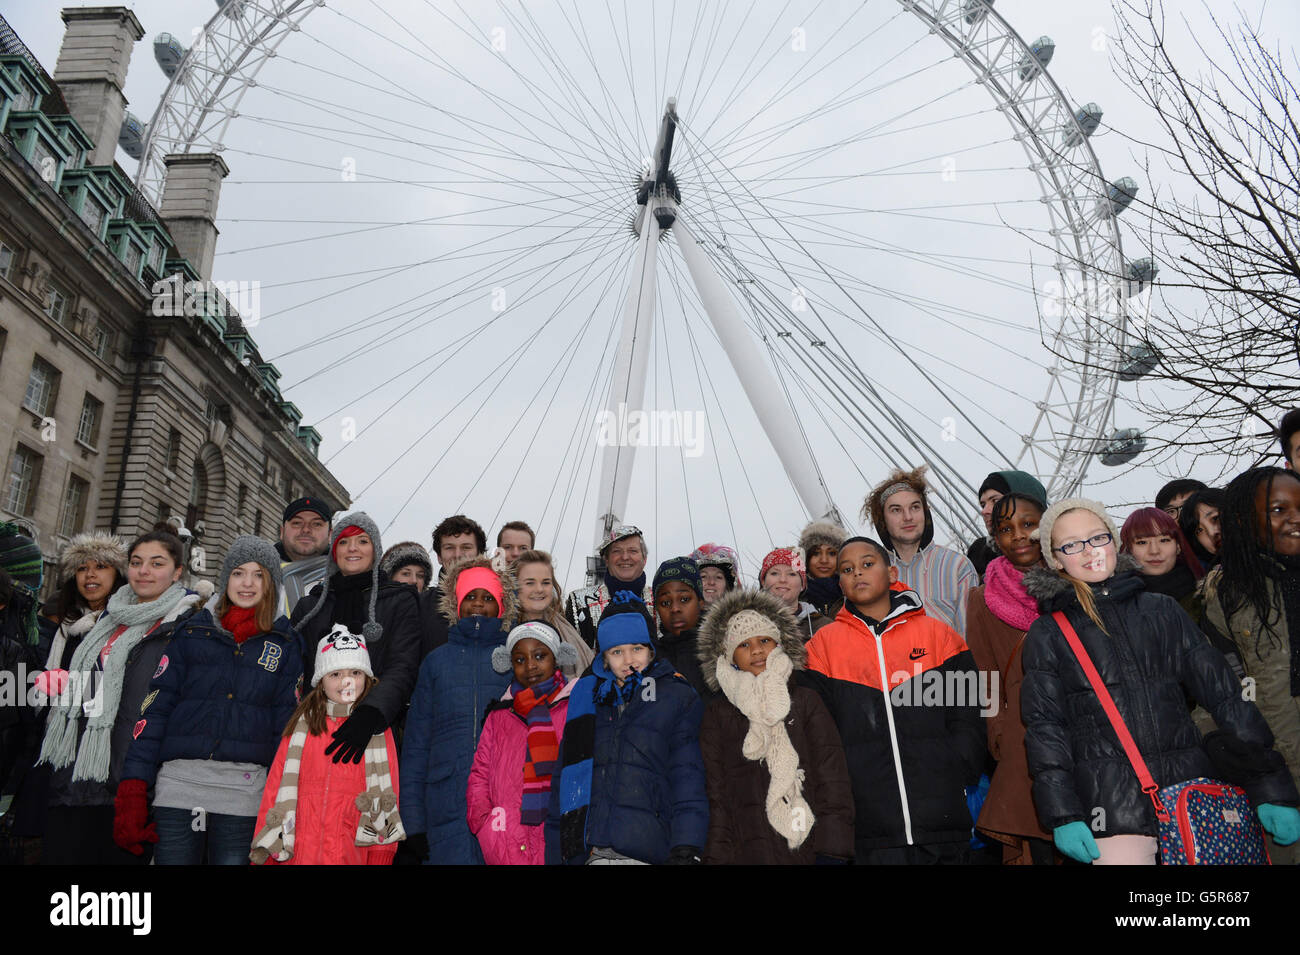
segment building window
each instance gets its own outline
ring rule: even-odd
[[[16,448],[12,457],[5,503],[6,509],[15,515],[29,516],[34,509],[36,489],[39,483],[42,460],[41,456],[20,443]]]
[[[161,275],[163,264],[163,257],[164,249],[161,241],[156,241],[149,251],[147,262],[150,268],[157,274]]]
[[[254,527],[254,536],[260,536],[262,531],[262,511],[258,508],[255,512]]]
[[[51,282],[47,289],[47,302],[45,311],[48,316],[60,324],[66,324],[71,312],[72,298],[71,294],[63,287]]]
[[[103,359],[107,359],[110,353],[114,336],[112,330],[100,322],[96,322],[90,334],[90,340],[91,348],[97,356]]]
[[[248,492],[248,488],[246,484],[241,483],[238,487],[237,500],[237,507],[236,512],[238,517],[242,519],[246,508]]]
[[[84,528],[87,502],[89,497],[89,483],[73,475],[69,481],[63,505],[63,514],[60,526],[60,534],[65,537],[70,537],[80,532]]]
[[[127,242],[125,254],[124,262],[128,269],[133,275],[138,274],[141,261],[141,251],[134,245]]]
[[[82,444],[93,449],[97,446],[98,436],[103,409],[103,404],[87,392],[84,398],[80,416],[77,434],[77,441]]]
[[[0,278],[12,280],[18,254],[17,248],[7,240],[0,238]]]
[[[15,112],[30,111],[35,101],[35,93],[26,83],[18,82],[19,91],[13,102],[12,111]]]
[[[201,460],[196,460],[192,470],[192,477],[186,514],[186,525],[193,531],[203,519],[208,486],[206,468]]]
[[[35,140],[32,151],[31,164],[40,174],[45,181],[52,184],[58,179],[59,160],[39,136]]]
[[[165,468],[176,473],[179,469],[179,461],[181,449],[180,435],[177,429],[172,428],[169,432],[165,456]]]
[[[60,374],[55,368],[37,355],[33,362],[23,403],[24,408],[43,418],[54,408]]]
[[[104,207],[87,193],[83,200],[80,216],[84,223],[98,236],[101,230],[104,221],[105,213]]]

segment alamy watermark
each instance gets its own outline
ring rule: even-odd
[[[1000,708],[1000,675],[998,671],[950,670],[929,669],[922,672],[919,661],[911,672],[901,670],[891,674],[890,700],[894,707],[920,706],[961,707],[978,706],[982,717],[996,716]]]
[[[210,314],[225,317],[236,314],[246,328],[254,328],[260,320],[261,287],[258,280],[202,281],[183,281],[178,274],[155,282],[152,289],[152,314],[157,317],[186,317],[195,318]]]
[[[681,447],[685,457],[694,458],[703,454],[706,425],[704,412],[660,409],[645,410],[628,408],[625,403],[620,402],[614,411],[606,409],[597,414],[598,446],[649,447]]]

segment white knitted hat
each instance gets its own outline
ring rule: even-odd
[[[549,648],[555,658],[557,667],[577,665],[577,651],[562,639],[555,629],[542,621],[528,621],[515,626],[510,632],[505,645],[494,649],[492,656],[493,669],[500,673],[511,672],[511,656],[514,648],[521,639],[531,638],[538,641]]]
[[[364,638],[352,633],[343,624],[335,624],[329,633],[318,642],[311,687],[315,687],[325,675],[334,671],[356,669],[374,677],[369,655]]]

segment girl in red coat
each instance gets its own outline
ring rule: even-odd
[[[300,703],[288,722],[263,794],[250,859],[256,864],[267,862],[296,864],[391,865],[399,841],[406,838],[397,809],[398,784],[397,757],[391,729],[371,738],[360,761],[344,760],[332,735],[376,683],[364,639],[338,623],[317,645],[311,691]]]
[[[499,673],[513,671],[513,681],[501,699],[490,706],[477,748],[467,787],[467,821],[488,865],[545,864],[545,825],[550,795],[551,777],[556,768],[572,683],[566,682],[561,668],[576,662],[577,653],[552,627],[538,620],[522,623],[511,631],[505,646],[493,650],[492,665]]]

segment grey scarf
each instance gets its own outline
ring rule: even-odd
[[[127,661],[131,652],[156,625],[179,610],[182,602],[188,598],[192,604],[197,598],[176,582],[152,602],[140,603],[130,587],[122,587],[111,596],[106,609],[76,650],[71,661],[68,689],[52,701],[46,731],[38,763],[47,763],[57,770],[75,762],[73,780],[107,781],[110,769],[111,733],[120,703]],[[118,627],[125,627],[103,662],[103,670],[93,695],[86,699],[98,656]],[[90,718],[78,748],[78,724],[83,714]]]

